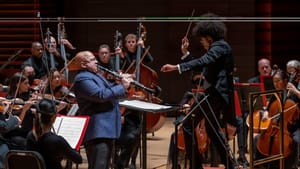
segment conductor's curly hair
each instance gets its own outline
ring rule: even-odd
[[[215,41],[217,40],[224,39],[227,31],[226,25],[224,23],[217,19],[218,15],[211,13],[207,13],[200,16],[203,17],[203,20],[198,21],[192,31],[193,35],[197,37],[204,37],[209,36]]]

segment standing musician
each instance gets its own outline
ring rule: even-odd
[[[145,49],[144,40],[141,38],[138,39],[137,35],[129,33],[125,38],[125,49],[124,54],[121,49],[122,48],[116,48],[116,53],[119,53],[121,57],[120,62],[120,66],[121,70],[126,71],[131,64],[136,60],[137,50],[138,46],[141,46],[142,48],[142,52],[143,54]],[[153,59],[152,55],[148,52],[147,53],[144,59],[143,58],[143,63],[149,63],[153,61]]]
[[[104,67],[111,70],[115,70],[113,68],[112,62],[110,47],[106,44],[101,44],[99,47],[98,51],[98,55],[97,59],[99,64]]]
[[[284,124],[283,128],[284,136],[284,148],[285,164],[284,169],[297,169],[297,163],[298,159],[297,155],[297,147],[299,140],[300,135],[297,131],[299,120],[299,108],[300,98],[293,94],[287,90],[287,85],[289,80],[286,72],[280,70],[276,70],[273,75],[273,82],[275,89],[279,90],[283,90],[283,101],[284,109],[283,107],[284,120],[283,118]],[[267,156],[265,152],[270,152],[269,150],[279,149],[279,133],[279,129],[272,126],[279,126],[279,118],[276,118],[279,112],[278,111],[279,107],[276,103],[279,101],[273,96],[272,96],[267,107],[263,112],[262,119],[262,123],[270,118],[271,121],[267,130],[258,135],[254,139],[254,145],[257,145],[254,149],[254,160],[260,159]],[[279,168],[279,164],[277,160],[276,162],[271,162],[263,165],[266,168]],[[273,141],[268,136],[274,131],[278,131],[275,135]],[[277,111],[274,114],[273,110]],[[271,153],[270,155],[276,155]]]
[[[234,64],[230,45],[224,40],[226,30],[226,26],[221,22],[216,21],[212,22],[208,21],[206,22],[201,22],[197,23],[193,30],[194,35],[200,38],[200,42],[207,51],[206,53],[197,59],[176,65],[167,64],[161,67],[161,72],[179,71],[179,73],[191,70],[195,68],[204,68],[203,74],[205,79],[204,84],[205,94],[208,95],[207,100],[210,104],[201,104],[202,109],[201,112],[195,114],[196,117],[187,119],[183,124],[183,129],[187,156],[190,162],[190,168],[195,169],[202,169],[202,159],[199,152],[195,151],[192,154],[193,150],[197,150],[197,144],[191,144],[197,142],[192,140],[193,122],[193,118],[196,125],[203,117],[203,114],[207,112],[206,121],[210,121],[212,124],[208,122],[205,123],[207,133],[211,140],[216,146],[221,157],[221,160],[227,169],[234,169],[236,166],[236,162],[229,151],[229,146],[221,130],[220,122],[227,123],[236,126],[236,122],[234,110],[233,91],[233,79],[232,75]],[[202,16],[204,17],[215,17],[216,15],[208,13]],[[196,102],[192,107],[198,103]],[[209,106],[213,104],[213,107]]]
[[[77,53],[73,61],[69,66],[69,70],[74,70],[78,71],[74,80],[74,89],[79,108],[78,113],[80,115],[89,115],[90,119],[83,142],[85,147],[88,161],[88,169],[108,169],[113,147],[113,143],[115,139],[119,138],[121,131],[121,116],[119,108],[118,98],[125,96],[126,89],[130,86],[131,79],[127,77],[123,77],[118,83],[113,83],[106,80],[101,74],[97,74],[97,64],[98,62],[93,54],[89,51],[82,51]]]
[[[127,109],[123,113],[124,118],[124,122],[122,125],[122,129],[120,138],[116,142],[117,147],[120,148],[119,152],[117,153],[116,160],[116,169],[122,169],[128,166],[131,158],[131,163],[129,167],[135,169],[136,167],[136,159],[140,143],[141,125],[142,125],[141,112],[133,110]],[[142,47],[142,56],[145,50],[144,40],[142,37],[138,38],[138,36],[134,34],[128,34],[125,38],[125,54],[118,48],[115,49],[116,53],[119,53],[121,57],[120,60],[120,67],[125,73],[129,73],[127,69],[135,69],[135,65],[136,65],[135,61],[137,57],[137,51],[138,47]],[[153,61],[152,55],[148,52],[147,52],[144,59],[143,58],[142,63],[148,63]],[[115,65],[115,63],[112,64]]]

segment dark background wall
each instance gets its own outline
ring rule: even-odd
[[[123,18],[154,17],[189,17],[195,8],[195,17],[207,12],[212,12],[222,16],[255,16],[255,4],[253,0],[244,0],[243,2],[236,0],[230,0],[226,1],[218,0],[188,0],[184,1],[174,0],[153,1],[147,0],[143,1],[133,0],[129,1],[89,0],[84,1],[74,0],[66,0],[64,4],[64,15],[68,17],[93,18]],[[158,73],[159,79],[159,85],[162,89],[161,97],[164,101],[174,103],[179,101],[185,91],[191,88],[190,77],[190,73],[180,75],[176,72],[168,73],[161,73],[159,70],[162,65],[166,63],[179,63],[181,54],[180,49],[181,39],[186,33],[190,21],[182,22],[147,22],[147,20],[142,24],[146,27],[147,33],[146,45],[150,45],[150,51],[154,58],[154,62],[149,65]],[[124,36],[129,33],[136,33],[138,24],[137,22],[102,22],[100,19],[99,22],[73,23],[66,23],[66,27],[70,40],[81,50],[88,50],[97,51],[99,44],[106,43],[113,46],[114,31],[119,30]],[[239,72],[242,76],[241,78],[246,79],[255,73],[253,68],[256,66],[254,62],[255,56],[254,23],[237,23],[227,22],[228,32],[227,40],[231,43]],[[191,52],[199,56],[204,51],[199,45],[198,40],[193,39],[190,32],[189,36],[191,40]]]
[[[264,16],[275,17],[292,17],[299,16],[299,9],[300,2],[291,0],[287,0],[283,2],[268,0],[188,0],[183,1],[175,0],[146,0],[142,1],[134,0],[127,1],[113,0],[67,0],[63,1],[59,0],[39,0],[39,7],[43,18],[51,17],[64,16],[67,18],[73,17],[78,18],[87,18],[87,20],[83,20],[65,23],[68,39],[76,46],[78,51],[83,50],[90,50],[96,52],[100,44],[106,43],[113,47],[114,33],[118,29],[124,36],[129,33],[136,33],[138,24],[137,22],[127,22],[121,21],[107,22],[100,18],[136,18],[145,17],[146,19],[143,23],[147,31],[147,38],[146,45],[150,45],[150,51],[154,58],[154,62],[149,65],[158,73],[159,79],[159,85],[163,89],[161,97],[164,101],[174,103],[179,101],[185,91],[191,88],[189,72],[181,75],[176,72],[168,73],[161,73],[159,70],[162,65],[166,63],[170,63],[175,64],[180,62],[180,43],[181,39],[186,33],[189,21],[181,22],[170,21],[160,22],[147,22],[147,18],[152,17],[189,17],[194,8],[195,12],[194,16],[198,16],[207,12],[212,12],[224,17],[260,17]],[[241,82],[246,82],[247,79],[257,73],[256,61],[262,57],[267,57],[271,59],[273,63],[284,69],[286,61],[293,59],[298,59],[299,54],[298,45],[299,34],[298,30],[300,26],[298,22],[279,22],[231,21],[226,23],[228,29],[227,40],[232,46],[237,70],[236,75],[240,77]],[[203,49],[199,46],[199,42],[189,35],[191,45],[190,49],[192,53],[201,56]],[[53,32],[56,32],[57,23],[53,22],[43,22],[43,30],[49,26]]]

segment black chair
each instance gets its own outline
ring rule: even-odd
[[[11,150],[7,153],[5,161],[5,169],[46,169],[45,163],[43,158],[41,154],[35,151],[31,151],[15,150]]]

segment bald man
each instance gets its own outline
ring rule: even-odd
[[[121,115],[119,109],[118,97],[126,97],[125,93],[130,84],[131,79],[123,78],[119,84],[117,83],[107,81],[103,76],[97,73],[97,66],[98,62],[94,55],[89,51],[83,51],[76,54],[74,60],[70,65],[70,70],[74,70],[78,71],[74,79],[74,89],[77,99],[79,107],[78,114],[81,115],[86,115],[90,116],[89,124],[84,139],[84,143],[88,161],[89,169],[109,169],[109,162],[113,147],[113,141],[120,136],[121,128]]]
[[[267,58],[263,58],[259,60],[257,64],[258,65],[258,69],[259,75],[249,79],[248,82],[251,83],[259,83],[260,81],[260,76],[271,76],[272,71],[271,67],[271,63],[270,60],[266,59]]]

